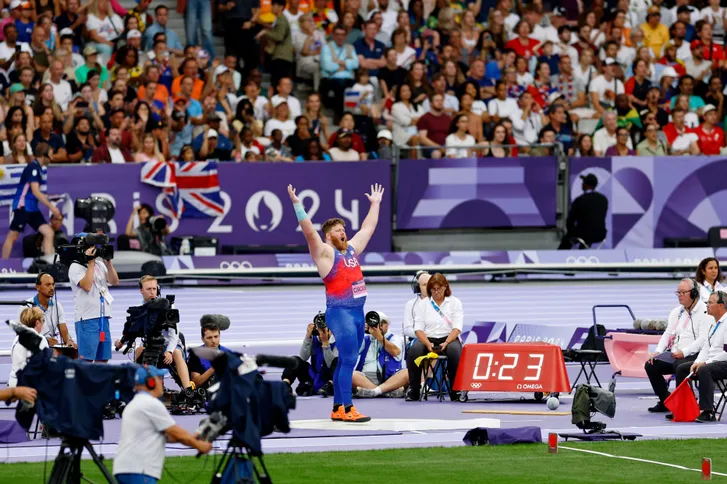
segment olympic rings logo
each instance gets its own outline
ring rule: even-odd
[[[481,387],[481,383],[472,383],[470,384],[471,388],[478,389]]]
[[[588,256],[590,257],[582,256],[568,256],[566,259],[566,264],[599,264],[600,262],[599,258],[595,256]]]
[[[253,265],[248,261],[244,261],[240,262],[236,261],[228,262],[229,261],[224,261],[220,263],[219,268],[223,270],[231,270],[248,269],[252,269]]]

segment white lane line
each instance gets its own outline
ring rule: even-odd
[[[585,453],[607,457],[651,464],[669,467],[678,469],[698,472],[702,473],[701,469],[696,469],[674,464],[638,458],[617,455],[600,452],[584,449],[570,447],[559,445],[557,449],[562,449]],[[712,474],[715,475],[727,477],[727,474],[712,471]]]

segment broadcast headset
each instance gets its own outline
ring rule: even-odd
[[[689,295],[692,301],[693,301],[700,297],[699,285],[694,278],[688,278],[684,280],[688,280],[690,282],[692,286],[690,290]]]
[[[153,390],[156,388],[157,384],[155,379],[151,374],[148,369],[146,365],[145,365],[140,368],[143,368],[146,375],[144,378],[144,384],[149,390]]]
[[[422,275],[429,274],[428,271],[421,270],[416,272],[411,282],[411,288],[414,294],[417,295],[421,295],[421,288],[420,288],[418,280]]]

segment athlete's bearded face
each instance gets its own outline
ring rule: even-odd
[[[345,251],[348,247],[348,240],[343,225],[335,225],[326,235],[327,238],[336,249],[340,251]]]

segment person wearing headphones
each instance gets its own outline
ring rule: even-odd
[[[180,443],[198,450],[202,454],[208,453],[212,448],[212,443],[200,440],[176,424],[160,399],[163,393],[162,379],[166,372],[153,366],[142,366],[135,372],[135,396],[126,407],[122,415],[121,435],[113,465],[113,474],[119,484],[156,484],[161,477],[164,465],[166,443]]]
[[[12,361],[10,374],[8,378],[8,387],[17,387],[17,375],[27,364],[33,353],[29,350],[19,343],[20,337],[16,335],[11,348],[11,361]],[[21,324],[31,329],[40,335],[44,325],[44,317],[43,312],[38,306],[24,309],[20,316],[20,320]],[[49,347],[48,342],[46,338],[42,338],[39,347],[39,351]]]
[[[40,332],[42,336],[46,338],[50,346],[56,346],[61,340],[64,345],[77,349],[77,345],[68,332],[64,309],[60,302],[55,297],[55,281],[53,276],[48,273],[42,272],[36,277],[35,284],[37,294],[33,297],[25,300],[41,310],[44,316],[44,321],[43,326]],[[17,319],[20,319],[20,315],[24,309],[21,309]]]
[[[702,260],[698,267],[695,275],[695,279],[700,286],[700,297],[705,304],[707,303],[711,294],[718,291],[724,291],[727,289],[722,284],[724,278],[718,260],[713,257],[709,257]]]
[[[699,337],[713,323],[713,318],[707,314],[707,308],[700,298],[699,284],[693,279],[685,278],[680,281],[676,293],[680,304],[670,312],[668,324],[654,352],[650,354],[645,365],[645,369],[655,394],[659,397],[659,401],[655,406],[648,409],[649,412],[669,412],[663,403],[669,395],[668,387],[663,375],[677,374],[677,367],[681,365],[695,360],[703,345],[703,339]],[[678,380],[677,385],[682,382]]]
[[[407,302],[405,306],[403,324],[403,336],[413,341],[417,339],[414,329],[414,316],[417,306],[424,303],[427,298],[427,285],[431,276],[427,271],[417,271],[411,282],[411,287],[415,297]]]

